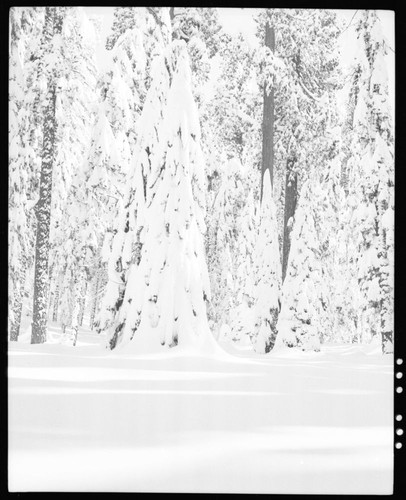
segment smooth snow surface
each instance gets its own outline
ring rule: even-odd
[[[9,491],[202,492],[259,493],[392,494],[393,460],[393,357],[381,355],[374,346],[365,347],[337,345],[323,346],[322,352],[314,353],[282,348],[263,356],[253,354],[249,347],[238,349],[228,344],[213,357],[201,357],[170,349],[155,354],[112,353],[100,347],[99,336],[86,330],[80,330],[77,347],[57,344],[58,331],[53,333],[53,343],[42,345],[9,343]]]

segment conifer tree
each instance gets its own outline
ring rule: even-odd
[[[37,43],[32,43],[32,39],[39,35],[42,29],[43,17],[43,8],[30,8],[12,7],[10,11],[10,31],[9,114],[9,328],[10,340],[17,341],[19,336],[23,303],[25,292],[26,279],[33,262],[34,230],[35,217],[32,208],[36,201],[36,171],[38,167],[37,156],[38,141],[31,140],[35,137],[32,132],[34,83],[32,58],[38,49]]]
[[[317,291],[317,285],[320,280],[320,269],[316,258],[317,246],[317,238],[314,219],[314,208],[312,204],[312,193],[310,189],[310,181],[306,181],[301,190],[299,202],[293,223],[292,236],[292,243],[286,276],[282,289],[282,304],[278,324],[279,333],[278,338],[278,343],[283,343],[289,347],[298,347],[304,350],[320,350],[319,311],[319,303]]]
[[[255,297],[254,315],[255,319],[254,347],[258,353],[269,353],[275,343],[277,332],[276,328],[280,306],[281,268],[275,204],[272,197],[272,189],[269,169],[265,169],[263,187],[263,193],[260,211],[260,218],[255,253],[255,265],[254,269],[255,277],[254,289]]]
[[[161,140],[160,126],[163,116],[163,111],[166,101],[173,69],[173,63],[170,50],[166,50],[161,54],[156,54],[151,67],[151,83],[137,128],[137,143],[132,166],[127,176],[127,188],[122,202],[118,220],[113,230],[113,237],[111,241],[111,253],[108,259],[108,281],[98,318],[98,331],[107,331],[107,337],[117,339],[114,335],[116,316],[123,303],[123,297],[127,280],[127,272],[131,263],[139,264],[140,240],[140,232],[142,228],[141,217],[148,190],[154,191],[155,187],[150,178],[152,157],[157,154],[157,149]],[[117,341],[112,339],[113,344]]]
[[[44,28],[40,56],[47,88],[43,140],[42,160],[39,199],[35,209],[37,220],[34,293],[33,318],[31,343],[42,343],[46,341],[47,333],[48,283],[49,237],[51,218],[52,179],[55,157],[55,136],[57,127],[56,114],[56,107],[58,68],[58,38],[60,39],[62,28],[64,9],[55,7],[46,7]]]
[[[353,67],[351,93],[353,97],[351,106],[353,135],[350,139],[350,147],[352,154],[347,165],[350,184],[349,195],[354,201],[351,219],[356,251],[356,262],[358,285],[362,299],[360,306],[361,314],[358,322],[359,338],[366,340],[376,336],[381,339],[383,353],[393,353],[393,214],[394,188],[393,129],[388,90],[388,80],[385,60],[388,50],[388,45],[382,33],[379,18],[375,11],[363,11],[360,16],[356,29],[359,46]]]
[[[209,316],[214,330],[218,333],[223,325],[230,326],[231,318],[230,314],[235,306],[235,267],[236,255],[242,250],[236,246],[236,239],[241,229],[239,226],[241,211],[244,201],[243,171],[241,163],[236,159],[232,157],[221,170],[221,177],[220,186],[216,194],[212,205],[207,212],[207,220],[211,221],[207,234],[208,246],[208,264],[212,294],[213,299],[209,311]]]
[[[82,8],[69,8],[66,13],[62,33],[60,76],[58,83],[59,95],[56,104],[56,117],[58,125],[55,146],[54,190],[55,194],[52,205],[50,266],[53,271],[51,287],[54,302],[55,320],[58,315],[58,308],[61,307],[60,318],[64,328],[73,326],[72,339],[76,334],[79,320],[85,299],[86,282],[89,274],[89,261],[97,248],[97,219],[94,218],[95,206],[94,200],[104,196],[95,189],[97,182],[91,185],[90,175],[94,170],[95,159],[89,158],[89,147],[92,152],[95,135],[100,134],[100,124],[96,123],[97,91],[97,68],[95,58],[95,32],[91,23]],[[108,202],[104,200],[107,212]],[[56,295],[56,285],[59,291]]]
[[[161,344],[171,347],[179,345],[201,349],[211,345],[213,341],[208,327],[205,301],[210,298],[209,282],[205,260],[203,240],[204,222],[203,212],[204,204],[204,173],[200,145],[200,129],[196,106],[191,91],[191,77],[185,42],[174,42],[172,52],[175,57],[175,69],[163,117],[160,147],[153,159],[151,176],[147,188],[147,204],[140,263],[130,269],[123,304],[115,334],[120,342],[131,339],[136,332],[142,320],[150,320],[151,326],[158,327],[158,334]]]

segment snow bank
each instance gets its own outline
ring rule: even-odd
[[[77,347],[54,344],[34,345],[9,343],[9,491],[76,491],[246,493],[357,494],[392,494],[393,452],[393,357],[364,352],[355,345],[326,345],[324,351],[318,353],[284,349],[253,358],[246,348],[224,345],[232,354],[204,356],[180,348],[134,354],[137,338],[122,352],[103,349],[98,345],[99,336],[83,330],[79,334]]]

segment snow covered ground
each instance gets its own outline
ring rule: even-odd
[[[58,330],[51,325],[54,343],[34,346],[23,342],[9,343],[9,491],[93,491],[278,493],[391,494],[393,479],[393,356],[380,356],[378,349],[354,346],[330,345],[319,353],[304,353],[283,349],[264,356],[254,356],[247,348],[239,350],[229,346],[228,351],[210,358],[188,355],[175,349],[156,354],[110,353],[99,347],[99,336],[85,329],[81,329],[76,347],[58,344]]]

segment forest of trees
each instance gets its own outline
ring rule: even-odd
[[[352,22],[356,35],[352,63],[344,68],[339,59],[339,37],[348,27],[333,10],[263,9],[255,19],[259,47],[249,45],[242,35],[230,35],[222,28],[216,8],[116,7],[110,35],[104,41],[108,62],[102,70],[97,63],[96,52],[100,37],[100,24],[80,7],[19,7],[10,9],[9,124],[9,340],[19,341],[23,314],[30,316],[30,343],[46,343],[50,322],[60,325],[65,343],[75,344],[85,317],[111,350],[137,337],[169,347],[184,345],[202,349],[213,348],[217,341],[242,343],[263,354],[278,346],[319,351],[326,342],[357,343],[380,342],[383,353],[393,353],[394,235],[394,128],[385,61],[390,48],[376,11],[358,11]]]

